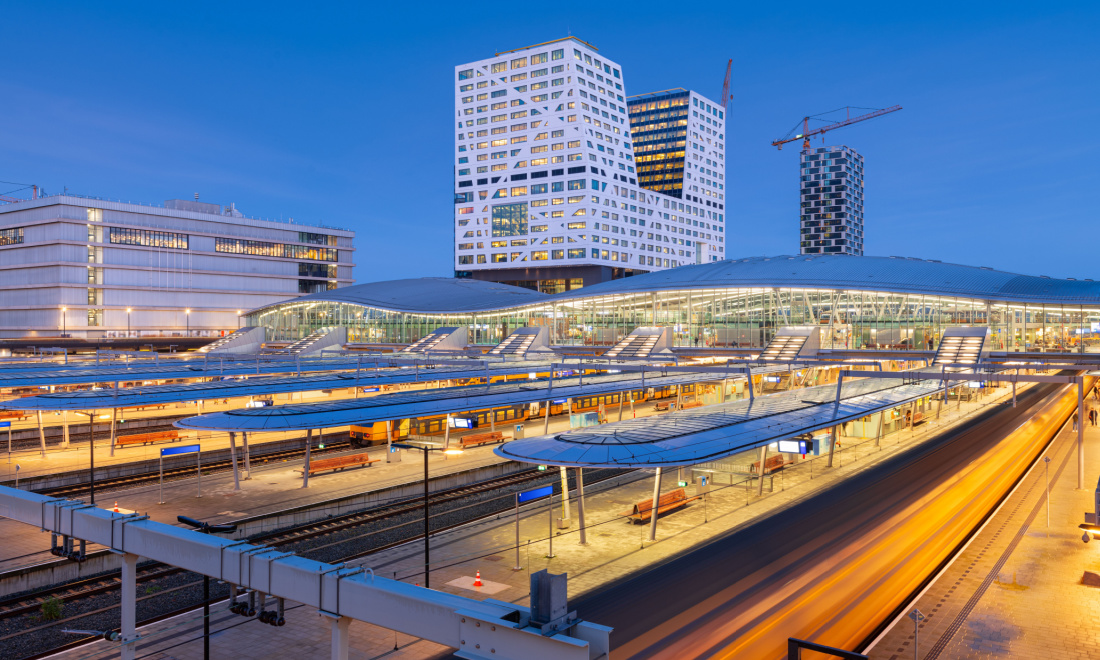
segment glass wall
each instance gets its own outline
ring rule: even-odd
[[[857,348],[926,349],[936,346],[944,328],[956,326],[990,326],[993,350],[1042,351],[1100,350],[1100,306],[1011,304],[952,297],[860,291],[777,288],[704,289],[580,297],[495,311],[447,314],[420,314],[389,311],[345,303],[314,301],[290,302],[260,310],[248,316],[249,325],[266,325],[271,341],[297,340],[326,325],[346,325],[350,342],[408,344],[441,327],[468,325],[472,344],[494,345],[520,326],[547,326],[553,343],[561,345],[611,346],[641,325],[673,327],[675,345],[726,348],[762,347],[781,326],[816,325],[826,329],[824,348]]]

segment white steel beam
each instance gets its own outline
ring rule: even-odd
[[[607,655],[611,628],[583,621],[563,632],[544,637],[538,628],[528,628],[530,608],[494,600],[478,601],[375,576],[370,569],[340,567],[153,521],[144,516],[120,514],[68,500],[61,500],[0,486],[0,516],[100,545],[128,555],[144,557],[318,609],[328,615],[359,620],[458,649],[460,657],[526,660],[593,660]],[[123,620],[123,640],[128,632]]]

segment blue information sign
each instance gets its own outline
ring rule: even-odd
[[[518,502],[522,503],[546,496],[550,496],[554,490],[552,484],[544,487],[539,488],[524,492],[520,492],[518,495]]]
[[[161,448],[160,453],[161,456],[177,455],[182,454],[195,453],[200,451],[201,445],[195,444],[197,445],[190,445],[174,447],[167,447]]]
[[[0,422],[0,428],[6,428],[11,426],[11,422],[9,421],[3,421],[5,422]]]

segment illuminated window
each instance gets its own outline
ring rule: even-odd
[[[524,203],[496,205],[492,207],[492,237],[520,236],[528,234],[528,205]]]

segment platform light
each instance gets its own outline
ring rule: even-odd
[[[445,455],[456,455],[464,453],[464,450],[456,448],[450,448],[442,450]]]

